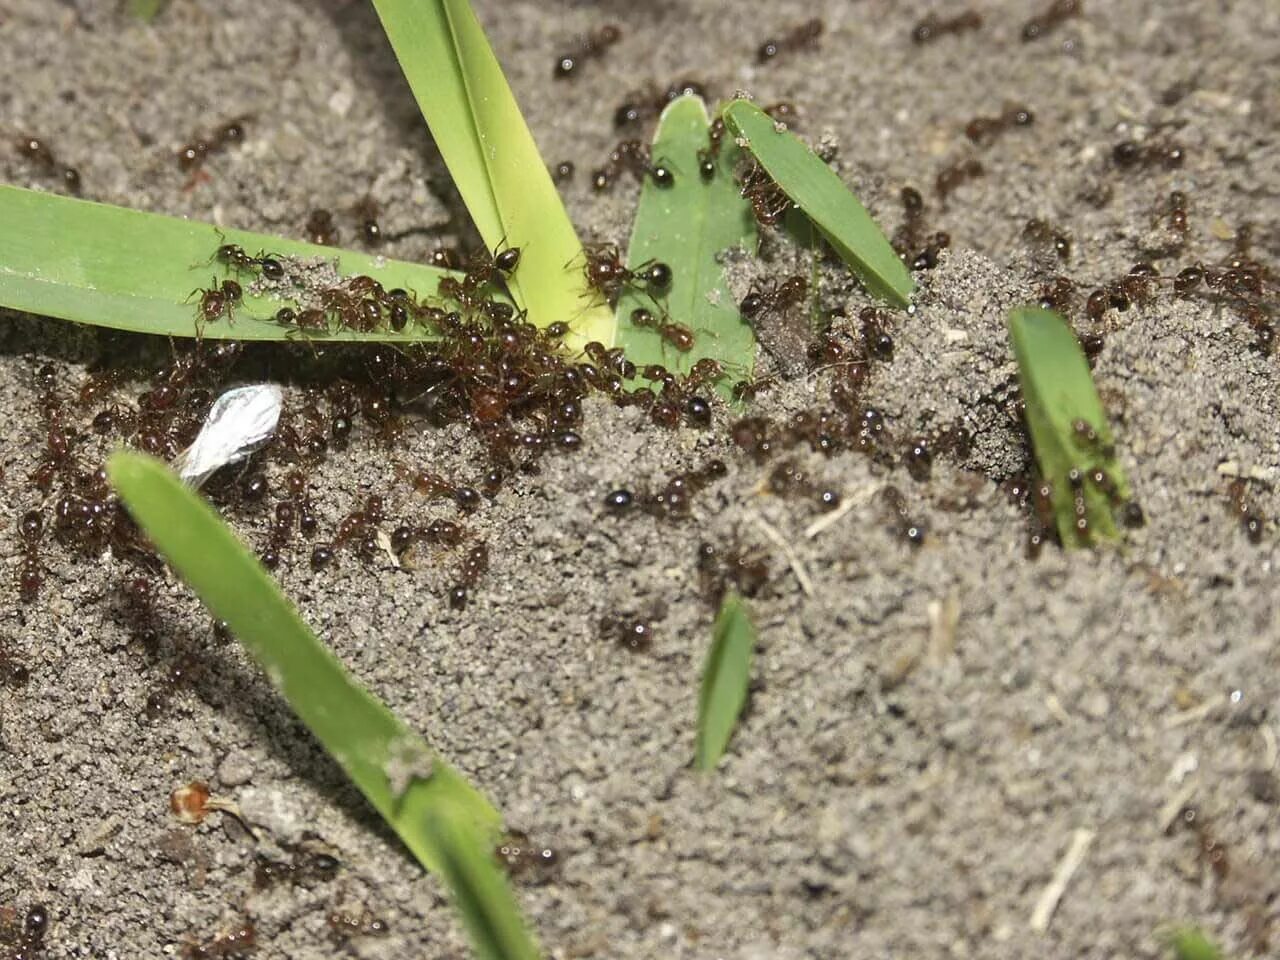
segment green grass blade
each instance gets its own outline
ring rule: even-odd
[[[696,765],[703,771],[713,770],[725,751],[747,697],[752,656],[756,638],[756,630],[745,602],[735,593],[729,592],[723,599],[714,627],[712,644],[705,663],[700,694],[696,754]]]
[[[473,946],[474,955],[481,960],[536,960],[540,953],[523,924],[509,887],[492,855],[476,855],[477,850],[485,851],[483,838],[477,839],[473,830],[446,805],[440,809],[441,815],[428,822],[428,832],[440,857],[440,872],[451,891],[455,907],[463,917]]]
[[[445,803],[465,812],[482,837],[497,839],[502,819],[485,797],[431,751],[425,742],[360,685],[304,623],[277,586],[216,513],[158,460],[137,453],[119,452],[108,459],[108,476],[131,514],[177,573],[187,582],[215,617],[226,622],[298,715],[420,862],[433,871],[440,871],[445,861],[429,830],[437,807]],[[409,776],[411,769],[427,774],[424,779]]]
[[[542,326],[558,321],[571,322],[571,347],[594,339],[611,346],[615,336],[613,317],[607,308],[591,306],[582,274],[582,248],[544,162],[494,54],[467,0],[372,0],[403,71],[461,195],[485,243],[493,249],[501,244],[521,248],[521,262],[511,282],[512,295],[528,310],[531,321]]]
[[[155,19],[167,4],[169,0],[128,0],[128,10],[132,16],[145,22],[149,22]]]
[[[1223,955],[1217,946],[1198,930],[1193,928],[1189,928],[1174,932],[1169,939],[1175,960],[1223,960]]]
[[[687,95],[672,102],[663,112],[652,149],[652,158],[666,162],[677,172],[673,186],[663,188],[646,179],[642,187],[627,258],[631,268],[650,259],[668,263],[674,272],[670,294],[662,302],[672,321],[689,327],[695,335],[695,346],[685,354],[665,342],[655,330],[635,327],[628,318],[635,307],[654,308],[651,298],[631,289],[618,300],[619,343],[637,365],[655,363],[685,375],[696,361],[707,356],[716,359],[737,379],[749,379],[754,362],[755,342],[751,328],[741,318],[716,257],[724,250],[741,246],[754,254],[759,241],[750,206],[740,195],[732,176],[739,150],[727,142],[718,155],[715,176],[707,183],[700,176],[697,152],[707,146],[709,121],[702,99]],[[727,397],[728,381],[722,381]]]
[[[341,274],[374,276],[387,288],[403,287],[423,296],[434,295],[444,270],[237,230],[222,230],[211,225],[8,186],[0,187],[0,307],[123,330],[177,337],[196,336],[196,298],[190,297],[194,288],[210,286],[212,277],[223,278],[224,268],[208,261],[222,243],[238,243],[252,255],[261,250],[288,256],[336,260]],[[203,337],[245,340],[289,340],[301,335],[269,319],[286,301],[247,295],[230,325],[224,320],[203,325]],[[372,342],[436,339],[413,323],[403,332],[307,334],[306,339]]]
[[[722,110],[726,125],[791,200],[813,222],[870,293],[900,308],[908,307],[914,284],[909,272],[869,213],[831,169],[816,156],[804,142],[789,132],[779,129],[776,122],[755,105],[745,100],[734,100]]]
[[[1114,455],[1114,439],[1084,355],[1073,331],[1057,314],[1041,308],[1028,306],[1010,311],[1009,329],[1026,411],[1026,418],[1040,475],[1052,485],[1051,501],[1060,538],[1065,546],[1087,545],[1092,540],[1118,538],[1112,507],[1130,498],[1128,483]],[[1102,468],[1114,491],[1110,494],[1086,478],[1082,487],[1088,530],[1083,536],[1078,533],[1074,492],[1069,475],[1074,467],[1086,477],[1094,468]],[[1094,431],[1096,439],[1082,437],[1076,427],[1082,422]]]

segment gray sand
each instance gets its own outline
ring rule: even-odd
[[[693,74],[724,96],[739,88],[800,105],[804,133],[836,138],[842,175],[891,230],[904,183],[924,190],[931,225],[951,231],[954,249],[922,282],[916,315],[896,322],[896,359],[876,373],[869,392],[899,438],[960,420],[976,433],[967,461],[940,460],[927,484],[853,454],[801,460],[858,502],[837,524],[810,540],[811,504],[759,494],[763,471],[732,450],[724,431],[657,433],[633,411],[592,403],[581,451],[508,488],[474,523],[493,545],[493,566],[466,612],[450,612],[443,594],[458,558],[421,555],[412,570],[351,559],[314,574],[299,543],[281,567],[283,587],[357,675],[489,793],[513,825],[561,853],[557,870],[520,888],[521,901],[550,958],[1159,957],[1161,924],[1197,921],[1239,958],[1280,951],[1278,539],[1274,520],[1255,547],[1229,513],[1222,465],[1259,475],[1250,492],[1265,517],[1280,516],[1280,403],[1276,356],[1261,357],[1229,310],[1160,294],[1151,305],[1111,314],[1096,374],[1148,524],[1117,551],[1023,558],[1027,521],[994,482],[1026,466],[1026,448],[997,400],[1012,372],[1001,318],[1059,268],[1020,237],[1028,217],[1045,217],[1074,238],[1068,273],[1089,289],[1163,245],[1158,207],[1174,188],[1191,198],[1187,246],[1159,260],[1165,271],[1230,255],[1221,234],[1253,220],[1259,259],[1278,257],[1280,8],[1268,2],[1087,2],[1088,14],[1033,45],[1018,42],[1020,24],[1040,3],[984,2],[985,27],[918,49],[908,38],[926,3],[789,3],[538,4],[477,4],[547,158],[578,163],[568,205],[587,236],[624,240],[635,188],[597,199],[585,179],[612,144],[611,111],[630,88]],[[52,910],[47,957],[164,957],[252,916],[262,958],[463,957],[467,947],[439,886],[407,857],[235,645],[217,643],[198,604],[175,582],[160,591],[161,655],[148,658],[120,623],[120,560],[74,560],[48,545],[49,581],[36,605],[16,605],[17,540],[1,538],[0,639],[33,673],[25,690],[0,690],[0,912],[42,901]],[[89,198],[297,236],[312,205],[342,210],[372,191],[390,229],[447,224],[448,210],[427,187],[445,175],[376,22],[363,2],[176,2],[152,29],[129,22],[109,2],[0,2],[0,120],[6,137],[35,131],[80,169]],[[693,551],[701,538],[767,549],[772,579],[753,604],[762,633],[750,708],[715,776],[691,770],[697,682],[712,615],[698,595]],[[72,391],[104,338],[54,322],[6,313],[0,343],[4,528],[39,499],[25,484],[42,446],[32,373],[49,361]],[[195,778],[241,806],[268,852],[310,838],[343,861],[336,880],[253,891],[253,843],[228,816],[183,828],[168,814],[168,791]],[[327,531],[369,491],[387,494],[393,515],[442,517],[389,473],[384,450],[359,430],[351,450],[317,471],[318,506]],[[619,485],[647,488],[719,454],[731,469],[680,524],[600,516],[602,494]],[[237,113],[253,114],[248,144],[209,161],[211,181],[185,191],[171,154],[189,136]],[[625,39],[573,85],[551,80],[552,59],[576,33],[612,19]],[[1187,146],[1183,169],[1116,172],[1106,159],[1114,142],[1165,133]],[[818,11],[829,26],[820,49],[756,68],[752,52],[768,31]],[[963,139],[964,122],[1009,98],[1029,104],[1036,122],[979,151]],[[425,431],[390,459],[475,473],[462,433]],[[1079,829],[1095,834],[1044,935],[1028,927],[1036,903]],[[1162,809],[1193,800],[1226,850],[1230,869],[1218,879],[1187,830],[1163,831]],[[202,669],[157,723],[140,717],[173,652],[190,648]],[[635,654],[599,638],[600,616],[619,609],[655,616],[654,649]],[[917,550],[893,532],[875,494],[895,484],[930,534]],[[789,382],[760,399],[766,414],[825,403],[826,376]],[[931,186],[942,166],[973,153],[987,169],[940,210]],[[378,914],[391,933],[336,943],[325,925],[330,909]],[[814,586],[808,597],[759,520],[781,531]],[[6,148],[0,181],[46,183]],[[831,305],[865,306],[836,271],[826,284]],[[412,238],[388,252],[419,257],[435,240]],[[1114,193],[1100,208],[1080,198],[1102,182]],[[260,544],[266,516],[237,521]],[[1161,94],[1187,81],[1192,90],[1170,107]]]

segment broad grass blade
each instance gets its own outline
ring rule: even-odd
[[[108,459],[108,476],[131,514],[177,574],[187,582],[216,618],[226,622],[296,713],[416,857],[426,868],[439,873],[445,861],[429,829],[440,807],[465,812],[465,820],[491,848],[501,829],[501,816],[477,789],[431,751],[427,743],[357,682],[324,644],[317,639],[276,585],[216,513],[160,461],[141,454],[120,451]]]
[[[335,260],[340,274],[374,276],[388,289],[402,287],[423,296],[434,295],[444,270],[237,230],[223,230],[207,224],[7,186],[0,186],[0,307],[121,330],[177,337],[196,337],[197,289],[225,276],[224,268],[210,261],[220,244],[237,243],[252,255],[264,250],[278,255]],[[269,319],[286,302],[248,295],[230,323],[223,320],[203,324],[199,334],[208,339],[267,340],[281,341],[298,338],[298,333]],[[366,342],[432,340],[437,337],[412,324],[405,331],[308,333],[306,339]]]
[[[724,597],[714,626],[712,643],[704,668],[700,695],[695,764],[703,771],[713,770],[725,751],[747,697],[752,657],[756,638],[756,630],[744,601],[737,593],[729,592]]]
[[[1026,419],[1040,475],[1052,485],[1051,501],[1057,527],[1063,546],[1084,546],[1095,540],[1111,540],[1119,536],[1113,516],[1114,505],[1130,500],[1129,486],[1114,452],[1114,439],[1086,359],[1073,331],[1057,314],[1039,307],[1027,306],[1014,309],[1007,320],[1026,411]],[[1081,533],[1075,508],[1076,494],[1070,471],[1078,470],[1079,488],[1085,504],[1087,529]],[[1103,469],[1110,492],[1089,479],[1093,469]]]
[[[542,326],[561,320],[571,323],[570,346],[578,346],[592,339],[611,345],[615,336],[613,317],[607,309],[590,305],[581,271],[584,251],[496,58],[467,0],[372,0],[438,148],[486,245],[520,247],[522,260],[511,281],[512,296],[527,309],[532,322]]]
[[[809,218],[868,290],[874,295],[900,308],[908,307],[914,284],[909,272],[869,213],[838,177],[803,141],[784,129],[756,105],[746,100],[734,100],[724,107],[723,116],[727,126],[745,150],[751,154],[800,211]]]
[[[755,340],[750,326],[743,322],[726,282],[719,257],[725,250],[739,246],[754,254],[759,240],[750,206],[740,195],[733,178],[734,166],[740,154],[733,143],[723,143],[709,181],[700,175],[698,151],[707,147],[709,119],[701,98],[685,95],[672,102],[663,112],[652,148],[654,162],[663,161],[675,171],[674,185],[662,188],[649,179],[643,183],[627,256],[629,268],[653,259],[670,265],[674,278],[668,295],[656,302],[643,293],[628,289],[618,303],[619,344],[636,365],[657,363],[676,373],[687,374],[696,361],[708,357],[716,360],[737,379],[749,379],[754,364]],[[656,330],[634,326],[630,321],[631,310],[643,307],[660,316],[664,310],[672,322],[687,326],[695,335],[694,348],[684,353],[665,341]],[[720,385],[728,398],[727,377]]]

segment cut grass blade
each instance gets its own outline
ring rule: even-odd
[[[656,330],[637,327],[629,321],[631,310],[642,307],[658,313],[651,298],[630,288],[618,303],[619,344],[636,365],[657,363],[674,372],[687,374],[697,360],[710,356],[738,379],[749,379],[754,362],[755,340],[751,328],[742,320],[717,258],[724,250],[738,246],[755,253],[759,239],[750,205],[741,197],[732,176],[739,150],[726,143],[717,156],[715,174],[708,183],[700,176],[697,152],[708,145],[709,118],[701,98],[683,95],[664,109],[651,154],[675,170],[674,184],[662,188],[647,178],[643,184],[627,256],[630,268],[652,259],[671,265],[674,276],[669,295],[659,303],[673,322],[687,326],[695,335],[694,348],[684,353],[664,341]],[[727,398],[728,381],[721,381]]]
[[[225,269],[210,260],[222,243],[240,244],[250,255],[262,250],[286,256],[335,260],[343,275],[371,275],[388,288],[402,287],[423,296],[435,295],[439,279],[447,274],[439,269],[236,230],[223,230],[207,224],[6,186],[0,189],[0,307],[127,331],[179,337],[195,337],[197,300],[191,292],[225,276]],[[222,320],[204,324],[201,333],[206,339],[281,340],[301,339],[298,333],[269,319],[286,301],[252,296],[246,292],[244,304],[235,311],[233,324]],[[306,339],[368,342],[433,340],[435,336],[412,324],[405,331],[308,333]]]
[[[583,250],[519,107],[470,5],[464,0],[372,0],[442,156],[485,243],[493,250],[501,245],[521,248],[521,262],[511,281],[512,295],[528,310],[531,321],[542,326],[561,320],[571,323],[570,346],[577,346],[594,339],[611,346],[615,336],[613,317],[607,309],[590,305],[581,271]]]
[[[803,141],[784,129],[758,107],[746,100],[733,100],[723,110],[724,120],[742,148],[748,151],[801,212],[811,220],[870,293],[900,308],[908,307],[914,287],[910,274],[875,221],[839,178]]]
[[[118,452],[107,461],[108,477],[136,521],[174,569],[191,587],[217,619],[223,620],[251,653],[300,718],[424,866],[438,872],[445,861],[427,828],[438,806],[447,804],[466,812],[469,821],[482,837],[496,839],[501,828],[501,816],[475,788],[434,754],[422,738],[399,721],[384,704],[359,685],[324,644],[316,638],[272,580],[221,519],[198,495],[183,485],[162,462],[140,453]]]
[[[540,953],[522,923],[510,889],[492,856],[476,856],[474,850],[488,848],[463,817],[457,816],[447,803],[438,807],[438,815],[426,822],[427,830],[440,857],[439,872],[450,889],[455,907],[464,918],[476,956],[482,960],[536,960]]]
[[[1114,506],[1130,499],[1129,485],[1115,456],[1114,440],[1086,360],[1074,332],[1057,314],[1041,308],[1028,306],[1011,311],[1008,322],[1031,439],[1041,477],[1051,485],[1051,504],[1060,538],[1064,546],[1082,546],[1099,539],[1115,539],[1119,536],[1113,517]],[[1076,500],[1083,499],[1085,527],[1080,528]],[[1102,470],[1101,483],[1093,477],[1094,470]]]
[[[700,695],[695,765],[703,771],[712,771],[724,753],[747,697],[756,631],[746,604],[738,594],[729,591],[724,597],[714,626],[712,643],[704,668]]]

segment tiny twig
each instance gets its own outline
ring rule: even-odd
[[[1035,932],[1042,934],[1047,932],[1052,917],[1072,877],[1083,861],[1095,834],[1092,830],[1081,828],[1074,831],[1072,842],[1059,864],[1050,882],[1044,889],[1037,902],[1030,920],[1030,928]]]
[[[786,540],[776,528],[757,513],[751,513],[752,518],[769,540],[774,543],[787,559],[790,566],[802,590],[806,596],[812,596],[814,592],[812,581],[807,572],[802,562]]]

